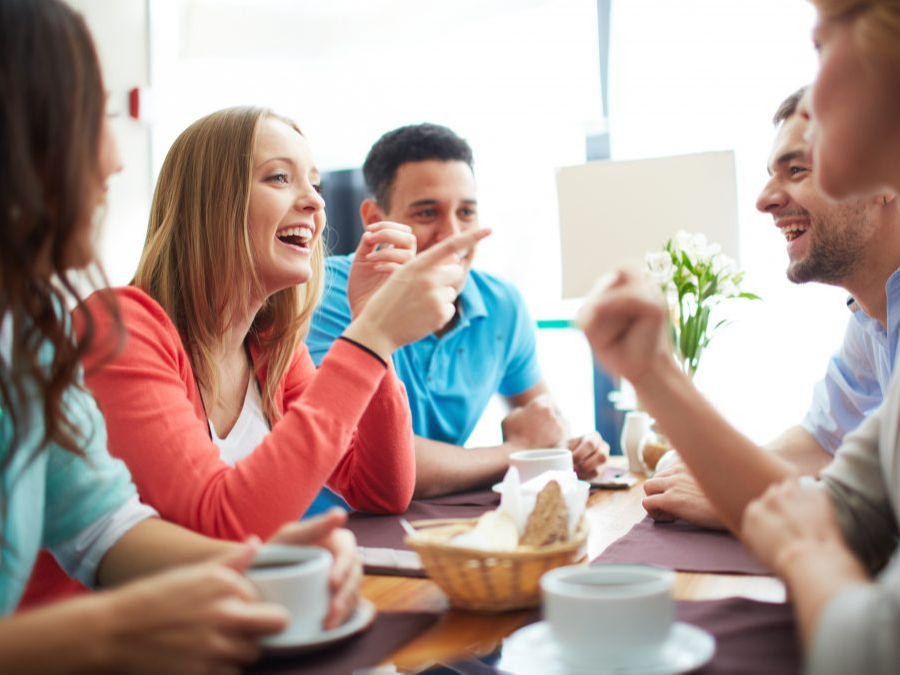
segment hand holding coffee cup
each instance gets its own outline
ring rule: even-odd
[[[341,509],[332,509],[322,515],[285,525],[268,541],[272,544],[299,545],[310,545],[324,548],[330,553],[333,559],[328,578],[328,588],[330,592],[330,605],[324,621],[324,629],[329,630],[342,625],[355,611],[359,601],[359,590],[362,579],[362,562],[354,536],[351,532],[340,527],[346,522],[347,514]]]
[[[598,432],[594,431],[571,439],[567,443],[568,449],[572,452],[574,467],[579,478],[583,480],[590,480],[597,475],[599,467],[608,459],[610,448]]]
[[[310,546],[288,546],[269,544],[261,548],[246,575],[257,590],[261,599],[284,607],[290,615],[289,623],[282,632],[263,639],[263,643],[274,646],[311,638],[322,632],[324,621],[328,613],[331,599],[328,580],[333,559],[330,553],[323,548]]]
[[[545,617],[558,648],[560,658],[572,667],[584,669],[626,667],[639,667],[658,663],[674,622],[674,602],[672,596],[674,575],[671,571],[640,565],[598,565],[589,567],[579,566],[561,567],[546,573],[541,579]]]

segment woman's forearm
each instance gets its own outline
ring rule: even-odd
[[[0,620],[0,673],[31,673],[43,675],[56,675],[75,673],[91,673],[108,670],[112,653],[108,628],[110,606],[102,594],[59,602],[52,605],[18,613]]]
[[[236,544],[209,538],[163,520],[152,518],[141,522],[124,534],[106,554],[100,564],[97,576],[98,584],[104,587],[115,586],[127,581],[179,565],[205,561],[234,549]]]
[[[783,460],[765,451],[732,427],[698,391],[688,377],[681,372],[672,359],[660,362],[651,375],[633,384],[640,402],[656,420],[657,424],[674,445],[725,524],[734,532],[739,530],[743,510],[749,502],[762,494],[768,486],[792,475],[791,467]]]

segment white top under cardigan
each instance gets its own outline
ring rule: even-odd
[[[250,455],[262,442],[270,432],[270,428],[263,411],[261,397],[257,383],[251,378],[248,384],[242,409],[237,420],[232,428],[224,438],[219,438],[211,421],[209,423],[211,439],[219,449],[222,460],[232,466],[242,459]]]

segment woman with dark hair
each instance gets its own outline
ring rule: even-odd
[[[832,463],[821,473],[819,481],[791,479],[791,467],[738,433],[705,401],[674,363],[666,326],[666,312],[656,291],[631,272],[618,272],[582,310],[581,319],[597,359],[610,370],[631,380],[642,402],[674,444],[724,522],[785,582],[795,606],[806,648],[808,673],[896,673],[900,658],[900,559],[897,549],[900,518],[900,373],[895,372],[882,406],[845,438]],[[813,175],[825,192],[836,198],[900,192],[900,0],[813,0],[820,14],[814,37],[820,53],[820,73],[799,113],[812,116]]]
[[[88,585],[111,586],[167,568],[174,569],[105,593],[17,614],[0,622],[0,672],[231,672],[257,655],[256,637],[282,629],[287,616],[281,608],[259,603],[252,587],[240,574],[253,558],[259,540],[236,544],[208,539],[160,520],[139,499],[126,467],[106,454],[106,431],[98,409],[81,384],[79,356],[90,347],[94,317],[83,312],[78,343],[74,342],[66,307],[80,300],[72,272],[93,262],[92,231],[109,176],[120,168],[117,148],[103,113],[105,93],[93,43],[82,18],[58,0],[3,0],[0,9],[0,223],[0,445],[0,614],[10,614],[16,607],[40,546],[49,548],[68,572]],[[344,517],[331,513],[317,522],[284,527],[276,537],[283,543],[316,543],[329,547],[334,554],[332,618],[347,613],[355,600],[360,571],[352,536],[335,528]],[[113,305],[96,306],[114,324],[117,320]]]

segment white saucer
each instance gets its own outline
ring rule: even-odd
[[[374,604],[365,599],[360,599],[355,613],[343,624],[336,628],[322,632],[310,637],[298,638],[288,635],[283,636],[279,635],[263,640],[262,646],[265,653],[271,655],[296,655],[319,650],[352,636],[368,628],[374,620],[377,612]]]
[[[715,640],[711,634],[695,626],[679,622],[674,623],[668,639],[660,652],[660,660],[656,663],[632,666],[603,664],[598,658],[597,668],[588,670],[572,668],[562,662],[548,624],[543,621],[525,627],[517,631],[504,641],[501,657],[496,666],[498,670],[523,675],[589,675],[609,673],[624,675],[667,675],[695,670],[706,664],[712,657],[715,651]]]

